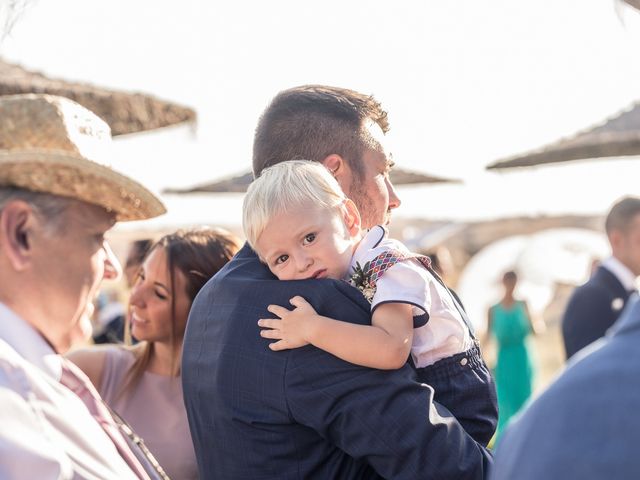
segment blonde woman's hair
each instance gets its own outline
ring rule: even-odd
[[[250,246],[255,249],[256,242],[265,229],[270,219],[279,214],[309,204],[326,209],[333,209],[341,205],[346,198],[338,183],[324,166],[317,162],[305,160],[293,160],[279,163],[263,170],[261,174],[249,187],[243,203],[243,227],[245,235]]]

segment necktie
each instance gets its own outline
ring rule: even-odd
[[[149,477],[129,447],[126,441],[120,432],[109,411],[103,402],[95,388],[83,372],[76,366],[72,363],[62,358],[62,373],[60,382],[75,393],[85,404],[89,411],[113,442],[121,456],[140,479],[149,480]]]

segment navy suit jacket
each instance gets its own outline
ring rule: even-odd
[[[620,315],[629,296],[628,292],[613,273],[604,267],[600,266],[590,280],[585,284],[577,288],[573,293],[569,301],[562,320],[562,329],[566,355],[568,359],[581,349],[604,335],[607,329],[611,327]]]
[[[634,479],[640,477],[640,456],[638,452],[637,438],[640,431],[640,390],[638,383],[640,376],[640,302],[637,295],[633,295],[624,313],[606,337],[594,343],[572,358],[563,374],[509,426],[501,438],[490,477],[493,480],[568,480]]]
[[[293,295],[303,295],[320,314],[362,324],[370,323],[369,305],[358,290],[343,282],[330,280],[278,281],[247,245],[203,288],[193,303],[184,342],[182,369],[184,396],[201,479],[369,479],[382,478],[413,479],[484,478],[491,458],[485,449],[473,441],[445,408],[433,402],[433,389],[416,382],[413,369],[407,365],[400,370],[386,371],[365,368],[350,364],[312,346],[278,352],[268,349],[269,341],[259,335],[258,319],[274,317],[265,308],[271,303],[288,306]]]

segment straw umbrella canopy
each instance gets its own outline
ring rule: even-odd
[[[626,3],[635,8],[639,10],[640,10],[640,0],[624,0]]]
[[[242,193],[246,191],[249,185],[253,180],[253,175],[250,171],[234,176],[188,188],[168,188],[163,190],[163,193],[181,194],[200,193],[224,193],[235,192]],[[459,183],[459,180],[445,178],[407,170],[395,167],[391,172],[390,179],[394,185],[424,184],[447,183]]]
[[[95,113],[107,122],[111,128],[113,136],[155,129],[185,122],[193,122],[196,118],[196,113],[193,109],[158,99],[152,96],[140,93],[132,93],[105,89],[88,84],[48,78],[39,73],[29,71],[17,65],[0,60],[0,95],[7,95],[31,93],[43,93],[62,96],[72,99]]]
[[[640,101],[633,104],[626,110],[612,117],[601,124],[536,150],[510,157],[487,166],[486,169],[498,169],[522,167],[584,159],[640,155]]]

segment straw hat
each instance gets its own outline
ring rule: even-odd
[[[118,221],[147,219],[158,216],[166,212],[164,205],[157,197],[139,183],[107,166],[105,157],[109,154],[111,143],[111,133],[108,125],[94,114],[80,105],[64,97],[36,94],[0,96],[0,186],[12,186],[76,199],[100,206],[115,213]]]

